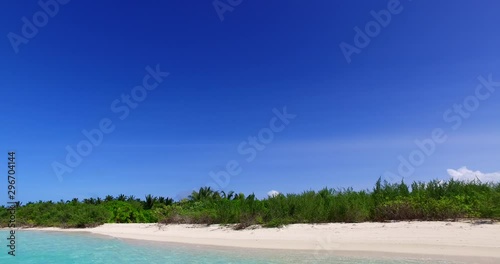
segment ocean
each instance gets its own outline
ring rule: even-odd
[[[184,264],[191,263],[215,264],[241,263],[245,264],[256,263],[334,263],[385,264],[446,263],[450,262],[421,259],[397,259],[362,257],[337,256],[333,254],[319,251],[291,251],[246,249],[215,247],[198,246],[178,244],[147,242],[135,240],[126,240],[83,233],[50,232],[40,231],[17,231],[15,256],[9,255],[8,238],[8,231],[4,230],[0,232],[0,241],[4,241],[0,255],[0,263],[45,264],[117,264],[132,263],[137,264],[141,263],[150,264],[180,263]]]

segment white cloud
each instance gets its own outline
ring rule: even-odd
[[[280,194],[279,192],[275,190],[272,190],[267,193],[269,197],[274,197]]]
[[[456,180],[465,180],[465,181],[478,179],[482,182],[500,182],[500,172],[486,173],[484,173],[480,171],[473,171],[464,166],[465,167],[462,167],[457,170],[452,169],[448,169],[447,171],[451,178],[455,179]]]

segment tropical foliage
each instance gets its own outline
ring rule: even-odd
[[[177,223],[200,224],[236,224],[235,228],[240,229],[256,224],[272,227],[295,223],[361,222],[366,221],[411,220],[443,220],[463,218],[483,218],[500,219],[500,184],[482,183],[477,181],[465,182],[451,180],[446,182],[434,180],[427,183],[415,182],[409,185],[403,182],[394,184],[383,182],[379,179],[372,190],[334,189],[325,188],[319,191],[306,191],[300,194],[281,194],[263,199],[257,199],[254,194],[246,195],[242,193],[217,191],[205,186],[191,193],[188,198],[178,201],[165,197],[146,196],[144,200],[122,194],[115,197],[109,195],[103,198],[91,198],[80,201],[76,198],[70,201],[60,201],[56,203],[51,201],[20,204],[16,211],[17,226],[91,227],[105,223],[152,223],[157,222],[166,224]],[[7,226],[10,214],[4,206],[0,211],[0,226]]]

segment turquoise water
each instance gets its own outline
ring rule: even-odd
[[[321,252],[301,251],[302,252],[267,250],[254,250],[213,247],[203,247],[177,244],[157,243],[118,239],[81,233],[44,232],[36,231],[17,231],[16,242],[16,257],[7,254],[7,231],[0,231],[0,241],[4,241],[0,255],[0,263],[47,264],[84,264],[95,264],[99,263],[106,264],[143,263],[147,264],[162,263],[201,263],[205,264],[220,263],[331,263],[393,264],[426,263],[451,263],[439,261],[399,259],[391,260],[385,259],[373,260],[369,258],[355,258],[321,254]]]

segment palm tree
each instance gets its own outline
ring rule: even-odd
[[[121,195],[117,196],[116,200],[121,201],[126,201],[127,197],[127,196],[123,194],[119,194]]]
[[[127,201],[130,202],[137,200],[135,199],[137,198],[133,195],[129,195],[131,196],[128,196]]]
[[[199,192],[194,191],[191,193],[192,194],[188,196],[188,199],[192,201],[199,201],[201,200],[201,196]]]
[[[221,192],[216,191],[210,196],[214,199],[220,199],[235,200],[239,198],[235,193],[234,191],[230,191],[227,193],[224,191],[219,191]],[[193,193],[195,193],[194,191]]]
[[[166,198],[161,196],[159,197],[158,197],[157,201],[161,204],[168,205],[166,206],[173,204],[173,199],[171,198],[166,197],[168,198]]]
[[[107,195],[104,200],[108,202],[115,200],[114,199],[112,195]]]
[[[214,191],[210,196],[211,199],[214,200],[219,200],[221,199],[221,195],[219,191]]]
[[[154,205],[154,204],[157,200],[158,199],[150,194],[149,194],[145,196],[145,201],[143,205],[144,209],[147,210],[151,209]]]
[[[233,200],[245,200],[245,196],[243,192],[242,194],[241,191],[237,196],[236,194]]]
[[[188,196],[189,199],[193,201],[200,201],[210,199],[217,199],[221,197],[219,193],[220,192],[215,191],[215,192],[210,188],[212,187],[201,187],[198,192],[194,191],[193,191],[191,195]]]
[[[246,200],[250,201],[254,201],[255,199],[255,195],[253,192],[252,194],[247,196]]]

